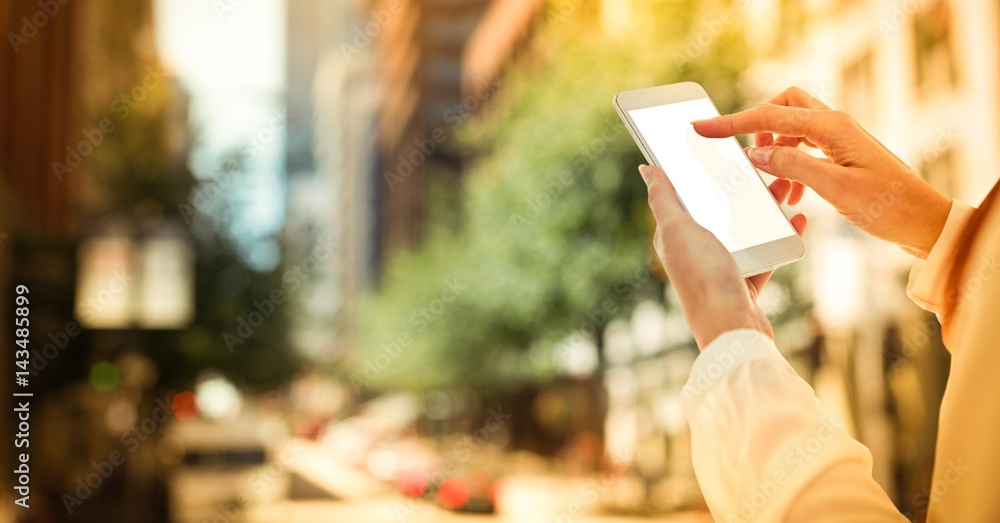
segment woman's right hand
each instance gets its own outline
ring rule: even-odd
[[[745,111],[694,122],[694,129],[704,137],[717,138],[756,133],[757,146],[748,150],[749,157],[758,168],[775,176],[793,181],[792,204],[801,197],[804,185],[813,189],[850,221],[873,236],[895,243],[916,257],[925,258],[937,239],[950,212],[951,202],[915,173],[845,113],[833,110],[800,89],[792,87],[770,102]],[[813,157],[796,148],[800,143],[819,148],[827,155],[826,159]]]

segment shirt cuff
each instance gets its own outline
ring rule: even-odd
[[[922,308],[939,315],[947,299],[947,283],[948,275],[954,263],[954,255],[966,225],[974,214],[975,209],[957,200],[953,200],[953,204],[941,233],[925,260],[916,260],[910,270],[906,291],[911,300]]]
[[[721,334],[706,347],[696,359],[688,379],[682,390],[682,401],[685,412],[690,420],[701,405],[710,390],[730,372],[747,363],[758,360],[778,359],[783,364],[788,365],[771,339],[760,331],[752,329],[735,329]]]

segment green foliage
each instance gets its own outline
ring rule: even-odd
[[[238,321],[257,311],[253,303],[267,301],[274,290],[281,289],[281,268],[262,273],[253,269],[242,256],[228,232],[232,230],[233,213],[219,193],[223,190],[216,179],[198,180],[188,168],[189,133],[185,113],[177,108],[184,95],[166,83],[153,90],[123,118],[99,113],[97,119],[108,117],[115,121],[115,130],[107,135],[89,160],[97,194],[91,207],[98,218],[125,217],[139,234],[168,222],[193,232],[187,237],[194,252],[195,316],[191,325],[176,331],[151,331],[143,334],[143,350],[158,366],[161,385],[181,389],[190,387],[201,372],[214,368],[248,390],[268,390],[286,384],[296,369],[298,361],[290,348],[285,307],[276,305],[272,314],[245,339],[229,348],[223,335],[237,336]],[[243,167],[238,157],[226,163],[229,168],[227,185],[239,185]],[[204,204],[194,203],[193,195],[200,194],[210,202]]]
[[[290,348],[287,304],[273,304],[269,299],[274,290],[281,289],[281,267],[267,272],[256,271],[242,258],[235,244],[219,230],[215,230],[210,240],[194,238],[196,287],[195,306],[196,316],[191,325],[181,331],[164,331],[151,335],[156,342],[155,357],[160,366],[164,383],[177,387],[190,386],[200,373],[212,369],[217,370],[245,389],[261,391],[272,390],[286,384],[297,369],[299,359]],[[240,336],[240,321],[250,322],[249,314],[259,312],[254,303],[274,305],[272,313],[245,339]],[[268,305],[261,305],[264,311],[270,310]],[[238,339],[240,343],[226,343]]]
[[[717,35],[700,26],[726,6],[693,1],[644,2],[634,2],[629,33],[611,36],[602,30],[596,4],[555,3],[526,48],[506,71],[486,113],[460,129],[453,146],[476,153],[477,161],[464,180],[457,217],[433,223],[423,247],[390,260],[376,295],[368,302],[361,327],[362,349],[353,363],[354,382],[377,388],[429,389],[466,386],[500,389],[551,376],[554,345],[578,329],[601,328],[608,318],[599,312],[610,304],[615,313],[625,313],[638,296],[661,296],[659,282],[647,276],[649,225],[645,191],[635,167],[644,160],[610,104],[617,91],[688,80],[701,82],[725,111],[739,102],[733,87],[747,61],[738,24],[722,23]],[[700,31],[712,37],[705,46],[694,39]],[[446,291],[449,285],[465,287],[454,297]]]

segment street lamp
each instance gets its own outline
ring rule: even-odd
[[[126,222],[117,222],[108,225],[102,232],[83,241],[79,248],[78,274],[73,315],[82,327],[94,329],[122,329],[135,327],[141,329],[179,329],[189,324],[193,317],[194,302],[193,254],[179,225],[167,222],[137,236]]]

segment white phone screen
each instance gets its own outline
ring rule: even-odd
[[[795,233],[737,142],[732,138],[714,139],[702,137],[694,131],[691,121],[713,117],[719,114],[709,99],[703,98],[652,107],[630,110],[629,115],[650,149],[651,153],[670,179],[687,210],[697,222],[715,235],[731,253],[791,236]]]

